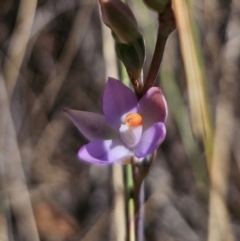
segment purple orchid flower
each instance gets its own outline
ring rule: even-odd
[[[101,164],[120,163],[135,163],[141,161],[155,150],[161,144],[165,137],[166,133],[165,122],[167,115],[167,107],[165,99],[158,87],[151,87],[139,101],[132,90],[119,81],[113,78],[109,78],[105,88],[103,99],[103,111],[104,115],[89,112],[73,110],[65,110],[67,115],[80,131],[90,142],[82,147],[78,153],[78,157],[83,160],[88,162]]]

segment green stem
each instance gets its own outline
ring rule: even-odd
[[[134,202],[133,198],[130,198],[128,201],[129,218],[129,239],[127,240],[132,241],[136,241],[137,239],[136,240],[135,230],[135,226],[134,211]]]
[[[131,241],[135,241],[135,215],[134,217],[135,209],[135,205],[132,195],[133,197],[134,183],[132,169],[132,165],[130,164],[129,163],[126,167],[126,180],[127,194],[127,198],[126,203],[127,203],[128,223],[127,227],[128,231],[128,235],[127,240]]]
[[[126,240],[133,241],[143,241],[144,234],[143,229],[143,209],[141,208],[143,204],[144,200],[144,192],[142,184],[144,178],[141,173],[141,167],[134,165],[129,164],[126,168],[126,182],[128,194],[127,196],[128,214],[128,239]]]

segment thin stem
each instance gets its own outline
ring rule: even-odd
[[[136,183],[134,187],[134,198],[135,216],[135,232],[136,240],[139,241],[144,241],[144,211],[143,207],[144,201],[144,181],[143,179],[141,183]],[[137,167],[133,167],[133,169],[135,168]]]
[[[136,225],[139,225],[135,227],[136,232],[136,236],[138,237],[138,241],[144,241],[144,208],[143,208],[145,196],[144,187],[144,179],[140,187],[138,196],[139,200],[139,204],[140,204],[138,211],[138,223],[136,220]]]
[[[144,201],[144,180],[148,173],[151,167],[155,157],[156,153],[156,151],[150,156],[149,160],[145,160],[145,162],[140,165],[133,165],[132,168],[132,173],[134,184],[133,197],[134,201],[135,221],[135,232],[136,240],[139,241],[144,241],[144,207],[143,209]]]
[[[170,34],[175,28],[175,21],[173,12],[171,6],[170,2],[162,14],[159,14],[158,19],[159,25],[156,44],[155,47],[154,53],[150,67],[144,86],[141,95],[145,94],[149,88],[153,86],[156,80],[160,66],[162,60],[166,42]]]
[[[127,219],[128,217],[127,224],[127,240],[130,241],[135,241],[135,214],[134,216],[135,210],[134,201],[133,197],[134,183],[132,169],[133,168],[131,164],[128,164],[125,169],[126,173],[126,189],[127,193],[126,197],[127,209]]]
[[[157,40],[154,53],[150,67],[145,84],[142,93],[143,96],[151,86],[152,87],[154,84],[159,70],[163,55],[165,46],[167,40],[167,36],[162,35],[161,29],[160,25],[158,29]]]
[[[129,241],[137,241],[135,233],[135,226],[134,211],[134,200],[135,199],[131,198],[128,200],[129,220]]]

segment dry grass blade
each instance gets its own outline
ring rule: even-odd
[[[22,165],[21,158],[18,146],[16,133],[15,128],[9,108],[8,96],[3,78],[1,76],[0,81],[1,98],[0,101],[1,105],[0,113],[1,117],[0,134],[1,138],[0,149],[0,153],[3,153],[4,157],[3,167],[4,167],[3,175],[4,185],[5,191],[10,203],[11,208],[17,221],[18,229],[24,240],[29,241],[39,241],[38,234],[33,214],[31,203],[23,169]]]
[[[180,38],[181,49],[184,63],[188,87],[188,93],[190,105],[192,121],[192,126],[194,134],[204,140],[205,150],[209,161],[211,156],[212,130],[209,109],[206,92],[205,85],[204,73],[201,56],[199,52],[199,47],[197,41],[196,34],[196,30],[193,26],[194,20],[190,13],[189,7],[186,0],[172,0],[174,10],[178,29],[178,33]]]
[[[205,47],[209,52],[209,56],[213,63],[214,63],[218,60],[218,56],[221,49],[220,48],[221,46],[219,37],[217,32],[219,27],[219,22],[221,22],[221,15],[217,13],[220,7],[220,4],[218,0],[212,0],[210,1],[204,1],[204,14],[205,34]]]
[[[8,237],[7,224],[6,217],[5,219],[4,215],[0,214],[0,240],[3,241],[8,241]]]
[[[35,13],[37,2],[36,0],[21,0],[16,21],[16,26],[13,33],[3,71],[5,78],[5,82],[2,76],[0,77],[1,91],[0,95],[1,109],[0,108],[1,116],[1,126],[0,132],[1,138],[0,149],[4,156],[3,165],[4,169],[3,174],[4,187],[12,210],[17,221],[18,229],[24,240],[38,241],[39,238],[32,210],[28,189],[26,185],[25,177],[21,161],[20,153],[17,141],[17,136],[15,130],[15,128],[10,111],[9,98],[10,100],[18,78],[19,72],[25,53],[26,47],[28,43],[31,29]]]
[[[58,145],[62,136],[64,130],[64,126],[65,122],[61,119],[57,118],[47,124],[32,151],[32,155],[31,157],[35,164],[33,171],[39,175],[47,181],[45,186],[49,189],[52,188],[51,184],[55,185],[61,183],[66,178],[63,178],[67,175],[65,171],[50,164],[51,159],[54,152],[59,148]],[[54,171],[55,175],[51,175]],[[60,176],[62,178],[56,178]]]
[[[199,147],[196,141],[193,136],[190,126],[190,120],[187,109],[184,105],[184,101],[180,91],[179,87],[176,82],[173,69],[176,64],[177,56],[176,49],[176,35],[172,35],[169,39],[166,48],[161,73],[163,90],[166,95],[168,105],[178,127],[181,138],[188,158],[191,165],[194,176],[197,182],[198,186],[202,192],[206,196],[208,188],[208,182],[207,171],[205,166],[201,159],[201,152]]]
[[[32,25],[35,14],[36,7],[37,3],[37,0],[21,0],[20,3],[18,14],[16,22],[16,26],[10,43],[8,52],[3,71],[3,73],[6,83],[6,88],[10,99],[11,98],[19,73],[20,68],[24,57],[26,48],[28,43]]]
[[[240,170],[240,123],[239,122],[235,123],[236,127],[234,127],[238,130],[235,133],[235,137],[233,145],[233,149],[234,155],[236,159],[236,163],[239,170]]]
[[[126,239],[126,228],[125,205],[125,193],[123,175],[123,170],[122,166],[118,165],[112,165],[112,178],[114,195],[113,212],[111,216],[112,217],[111,222],[111,229],[110,239],[113,241],[122,241]],[[103,36],[103,43],[104,43],[103,47],[104,57],[106,65],[106,76],[117,77],[118,75],[117,68],[117,64],[114,46],[114,42],[111,35],[110,31],[107,27],[102,24]]]
[[[87,5],[83,5],[79,10],[75,19],[74,24],[71,31],[68,39],[62,52],[60,57],[55,69],[51,72],[49,80],[50,84],[46,86],[41,95],[42,100],[46,104],[43,106],[49,110],[52,106],[61,87],[66,77],[70,67],[84,36],[88,26],[94,8],[96,7],[94,3]]]
[[[104,231],[107,227],[109,216],[109,212],[104,212],[94,225],[91,229],[81,240],[82,241],[98,241],[101,236],[102,232],[103,229]],[[113,240],[115,239],[110,239]]]
[[[229,226],[229,220],[227,206],[226,202],[228,190],[228,177],[230,161],[231,147],[233,139],[235,122],[234,105],[238,99],[237,92],[239,85],[237,77],[239,74],[238,60],[240,56],[240,34],[239,27],[240,21],[238,17],[236,17],[235,11],[240,10],[240,1],[234,0],[231,7],[232,13],[231,13],[227,27],[227,35],[228,39],[225,48],[222,64],[222,77],[220,81],[220,93],[216,113],[216,129],[214,143],[214,149],[212,162],[211,175],[212,187],[210,195],[210,211],[209,230],[208,241],[228,240],[230,241],[234,239]]]
[[[80,1],[68,0],[66,4],[61,4],[56,8],[54,1],[48,1],[41,7],[40,7],[36,13],[33,25],[30,36],[30,39],[32,39],[39,35],[50,22],[63,13],[75,8],[81,7],[83,5],[88,5],[88,4],[92,5],[94,3],[91,1],[84,1],[86,2]]]

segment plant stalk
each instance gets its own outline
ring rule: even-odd
[[[170,34],[175,28],[175,21],[173,11],[171,5],[170,1],[165,10],[162,14],[159,14],[158,19],[159,26],[158,28],[157,39],[153,56],[149,71],[141,94],[143,96],[147,91],[147,90],[153,86],[156,80],[162,60],[165,47],[168,38]]]

